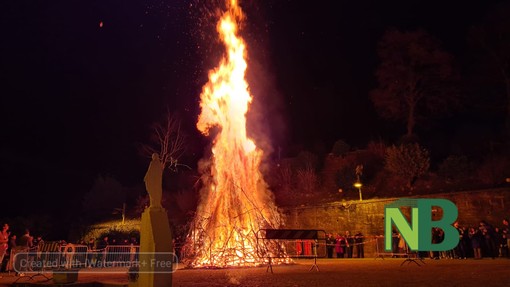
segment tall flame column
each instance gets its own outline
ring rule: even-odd
[[[214,266],[220,267],[231,266],[256,266],[264,263],[264,259],[258,257],[256,251],[268,247],[257,246],[256,233],[260,228],[277,228],[281,222],[272,194],[268,189],[259,168],[263,153],[247,135],[246,126],[246,114],[252,98],[245,77],[247,67],[246,56],[246,44],[238,34],[237,22],[242,20],[243,14],[236,1],[232,0],[227,3],[228,9],[218,22],[217,30],[226,50],[226,54],[217,67],[209,72],[209,82],[204,85],[201,97],[201,113],[196,127],[206,136],[212,127],[219,127],[213,143],[210,174],[201,198],[190,236],[195,244],[194,256],[191,265],[195,267]]]

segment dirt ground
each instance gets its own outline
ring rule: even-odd
[[[313,265],[313,260],[297,260],[295,265],[273,266],[273,273],[266,272],[266,267],[252,268],[208,269],[187,269],[179,268],[173,275],[173,286],[296,286],[310,287],[341,286],[481,286],[485,287],[494,286],[510,286],[510,260],[505,259],[461,260],[426,260],[419,266],[412,262],[407,262],[401,266],[405,259],[319,259],[317,263],[320,271],[310,270]],[[85,269],[79,273],[79,282],[100,282],[120,286],[127,285],[127,276],[121,272],[117,274],[97,274]],[[0,286],[10,286],[8,285],[18,278],[5,274],[0,281]],[[44,277],[36,277],[31,282],[41,281]],[[17,282],[28,282],[23,279]]]
[[[478,260],[425,260],[425,264],[419,266],[410,261],[400,266],[404,259],[376,259],[329,259],[318,260],[319,271],[308,271],[314,262],[310,260],[299,260],[297,265],[273,267],[273,274],[266,272],[266,268],[216,270],[208,270],[204,272],[200,270],[180,270],[175,273],[173,286],[302,286],[306,287],[345,286],[478,286],[510,286],[510,260],[502,259],[494,260],[490,259]]]

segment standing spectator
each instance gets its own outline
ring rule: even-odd
[[[87,244],[87,264],[86,264],[88,268],[92,268],[94,256],[95,248],[95,238],[90,238]]]
[[[8,224],[4,224],[0,233],[0,269],[3,265],[4,267],[3,260],[8,248],[8,244],[10,232],[7,230],[9,230],[9,226]],[[1,275],[0,278],[2,278]]]
[[[134,258],[130,261],[138,261],[138,252],[136,252],[137,250],[138,241],[136,237],[131,237],[130,242],[131,246],[130,251],[133,256],[131,257]]]
[[[98,251],[102,251],[106,249],[107,248],[109,244],[109,243],[108,239],[109,240],[108,236],[106,236],[102,239],[104,240],[99,241],[98,246],[97,244],[97,249]]]
[[[406,252],[406,243],[404,238],[399,232],[398,235],[399,240],[398,245],[398,253],[402,254],[399,256],[403,257],[406,255],[404,255]]]
[[[4,261],[2,265],[2,272],[5,271],[10,271],[14,268],[12,268],[11,254],[12,254],[11,250],[16,250],[17,244],[17,236],[14,234],[13,233],[10,237],[8,245],[8,248],[6,252]]]
[[[394,229],[393,228],[392,235],[392,254],[393,252],[392,258],[393,258],[397,257],[396,253],[398,253],[400,237],[400,234]]]
[[[360,230],[359,232],[355,234],[355,242],[356,248],[357,258],[364,258],[364,237]]]
[[[495,248],[496,248],[495,252],[495,256],[500,257],[504,256],[502,254],[503,251],[502,248],[502,243],[503,239],[502,234],[499,228],[495,226],[494,231],[494,236]]]
[[[25,229],[25,232],[23,236],[21,237],[19,242],[19,246],[29,248],[33,247],[33,238],[30,234],[30,231],[27,229]]]
[[[438,228],[433,228],[432,231],[432,243],[435,244],[441,242],[441,236],[440,232]],[[438,260],[440,255],[439,252],[440,251],[431,251],[430,254],[431,259],[433,259]]]
[[[503,225],[500,231],[502,239],[501,244],[502,257],[510,257],[510,249],[509,251],[510,245],[510,228],[508,219],[504,218],[502,222]]]
[[[90,238],[87,244],[87,247],[88,251],[93,251],[95,248],[95,238]]]
[[[345,231],[346,244],[346,248],[347,258],[352,258],[353,255],[354,239],[350,234],[350,231]]]
[[[473,250],[474,255],[474,259],[482,259],[481,248],[481,238],[480,231],[473,228],[470,228],[469,231],[469,237],[471,241],[471,246]]]
[[[32,271],[31,266],[34,259],[35,255],[34,253],[30,252],[32,247],[34,246],[33,243],[34,238],[30,234],[30,233],[29,229],[25,229],[25,233],[21,237],[19,241],[19,247],[23,248],[22,252],[28,252],[26,256],[27,256],[27,266],[23,266],[25,267],[21,270],[28,271]],[[20,275],[24,275],[23,273]]]
[[[133,263],[137,261],[137,250],[136,246],[132,243],[130,245],[130,251],[129,262]],[[179,256],[179,254],[176,255]],[[179,259],[178,257],[177,260]]]
[[[105,236],[97,245],[97,259],[96,263],[102,264],[101,265],[101,267],[105,267],[105,259],[106,250],[109,244],[108,241],[108,236]]]
[[[42,236],[38,235],[40,236],[38,236],[34,239],[33,240],[33,246],[36,247],[37,247],[43,243],[44,243],[44,239],[43,241]]]
[[[458,222],[455,222],[453,225],[459,233],[459,240],[458,245],[454,248],[455,256],[459,259],[466,259],[467,255],[466,254],[466,244],[465,246],[466,241],[464,237],[465,235],[466,237],[468,236],[463,233],[465,233],[463,228],[460,227]]]
[[[338,259],[339,258],[344,258],[345,246],[345,238],[338,234],[337,233],[335,240],[336,238],[335,247],[335,251]]]
[[[474,257],[473,253],[473,249],[471,247],[471,240],[469,234],[469,229],[466,227],[461,227],[463,234],[463,235],[462,239],[464,243],[463,245],[466,256],[464,259],[467,259],[467,257]]]
[[[333,252],[335,248],[335,240],[332,234],[330,233],[328,233],[326,237],[326,243],[327,257],[329,258],[333,258]]]
[[[486,255],[491,257],[493,260],[497,254],[496,240],[496,236],[494,228],[490,225],[484,221],[480,221],[479,228],[482,234],[484,241],[486,249],[487,254]]]
[[[445,259],[453,259],[454,257],[453,249],[449,249],[451,250],[447,250],[441,251],[439,252],[440,256],[440,258]],[[438,242],[436,243],[440,243],[444,241],[445,234],[443,230],[443,229],[438,228]]]
[[[17,237],[14,233],[13,235],[11,235],[9,242],[8,251],[9,251],[16,248],[17,246]]]

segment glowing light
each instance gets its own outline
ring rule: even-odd
[[[238,22],[243,19],[243,13],[235,0],[226,3],[228,8],[217,24],[217,30],[226,50],[226,54],[217,67],[209,72],[209,82],[203,86],[200,105],[201,111],[196,127],[205,135],[209,135],[211,128],[220,127],[214,139],[210,169],[193,224],[188,240],[192,242],[192,257],[190,265],[196,267],[256,266],[265,263],[267,259],[258,256],[257,251],[262,255],[272,251],[270,245],[260,246],[256,238],[256,232],[263,228],[278,228],[282,222],[274,202],[272,194],[268,189],[259,168],[263,153],[252,139],[247,137],[246,124],[246,114],[252,99],[245,77],[247,67],[246,56],[246,43],[238,34]]]

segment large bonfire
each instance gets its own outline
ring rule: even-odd
[[[201,113],[198,120],[197,127],[204,135],[208,135],[212,127],[219,127],[213,143],[211,162],[195,217],[188,240],[192,243],[191,267],[200,267],[257,266],[266,262],[265,256],[269,253],[275,254],[277,245],[268,245],[257,239],[257,232],[264,228],[276,228],[280,226],[281,219],[274,202],[272,194],[268,189],[259,168],[263,153],[247,135],[246,126],[246,115],[249,105],[252,100],[245,74],[247,68],[246,53],[246,44],[238,33],[238,24],[243,18],[243,14],[236,0],[227,0],[227,8],[217,24],[217,30],[226,50],[226,54],[217,67],[209,72],[209,82],[204,85],[201,95]]]

